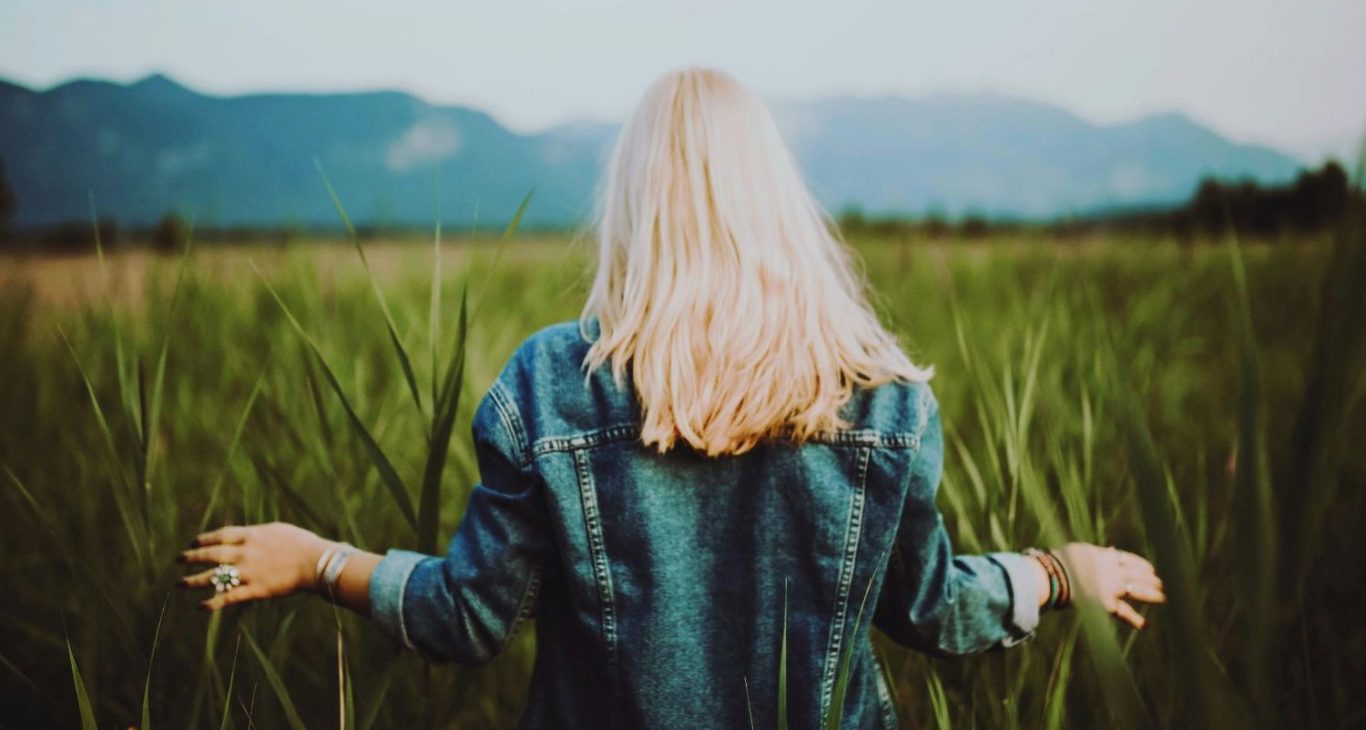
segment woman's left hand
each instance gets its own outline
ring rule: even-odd
[[[1134,553],[1075,541],[1053,552],[1063,562],[1070,578],[1074,601],[1099,607],[1137,629],[1143,629],[1147,622],[1129,601],[1148,603],[1165,603],[1165,594],[1163,584],[1154,567],[1148,560]]]
[[[237,603],[287,595],[314,587],[316,562],[331,543],[308,530],[283,522],[247,526],[228,526],[199,535],[192,543],[193,547],[177,556],[178,562],[193,564],[215,564],[216,567],[183,577],[178,585],[183,588],[213,588],[217,567],[235,569],[238,584],[227,590],[217,590],[213,596],[199,603],[206,610],[215,610]]]

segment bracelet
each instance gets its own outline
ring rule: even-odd
[[[335,593],[336,582],[349,558],[359,551],[353,546],[344,542],[337,542],[329,546],[320,557],[315,568],[315,587],[318,592],[330,596]]]
[[[1054,563],[1060,584],[1060,594],[1057,606],[1059,608],[1064,608],[1070,605],[1072,601],[1071,577],[1067,570],[1066,564],[1051,550],[1045,552]]]
[[[1071,581],[1064,564],[1052,551],[1044,551],[1033,548],[1028,548],[1022,553],[1039,561],[1049,579],[1049,595],[1041,610],[1047,611],[1056,610],[1068,606],[1071,601]]]
[[[1050,560],[1043,552],[1035,548],[1029,548],[1022,552],[1025,556],[1035,559],[1044,570],[1049,583],[1049,594],[1040,609],[1044,611],[1052,610],[1058,603],[1061,586]]]

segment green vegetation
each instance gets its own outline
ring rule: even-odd
[[[450,536],[477,471],[466,435],[474,406],[518,342],[539,327],[576,316],[587,286],[585,252],[560,238],[499,244],[481,239],[441,245],[266,247],[204,248],[178,260],[123,253],[106,261],[110,297],[52,297],[80,260],[7,259],[0,299],[0,562],[7,594],[0,608],[0,706],[5,726],[340,727],[510,726],[519,714],[534,648],[530,630],[487,668],[431,666],[399,650],[364,621],[307,596],[205,615],[172,587],[181,570],[172,557],[203,525],[284,519],[372,550],[439,546]],[[948,245],[912,238],[855,238],[885,318],[903,335],[915,359],[935,364],[949,450],[941,504],[960,551],[973,552],[1077,539],[1120,545],[1156,558],[1172,603],[1147,611],[1151,627],[1141,634],[1119,629],[1107,617],[1072,613],[1048,617],[1037,638],[1013,650],[959,660],[935,660],[875,639],[904,720],[920,727],[1105,727],[1360,724],[1366,709],[1355,695],[1366,669],[1366,583],[1359,519],[1366,513],[1366,379],[1362,365],[1366,246],[1359,226],[1338,238],[1307,237],[1297,246],[1183,245],[1160,239],[1057,241],[1031,235]],[[783,707],[781,698],[754,696],[752,708]],[[455,293],[468,286],[468,314]]]

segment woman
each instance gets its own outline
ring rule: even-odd
[[[913,364],[873,314],[844,247],[813,199],[762,100],[722,72],[693,68],[667,74],[651,86],[620,134],[598,200],[599,261],[596,279],[579,323],[554,326],[531,336],[512,357],[477,409],[472,430],[481,476],[444,558],[391,549],[384,556],[358,551],[287,524],[227,527],[202,535],[183,560],[220,566],[185,578],[188,588],[224,588],[204,603],[208,609],[311,589],[374,619],[382,631],[430,658],[478,664],[500,652],[525,618],[536,616],[537,655],[524,727],[731,727],[771,724],[778,707],[779,658],[785,645],[788,713],[797,726],[814,726],[833,702],[840,661],[852,651],[843,721],[847,727],[892,727],[897,722],[867,637],[870,623],[898,642],[937,654],[960,655],[1009,646],[1033,635],[1041,610],[1067,605],[1073,592],[1140,628],[1145,621],[1127,601],[1163,601],[1162,587],[1149,562],[1131,554],[1079,543],[1051,552],[954,556],[935,502],[943,461],[942,425],[926,369]]]

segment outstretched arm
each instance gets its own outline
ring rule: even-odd
[[[943,466],[943,435],[938,406],[931,395],[927,400],[926,421],[875,619],[879,628],[900,643],[939,655],[964,655],[1015,644],[1033,635],[1052,593],[1048,573],[1039,559],[1014,552],[1000,552],[983,555],[955,555],[935,500]],[[1054,551],[1065,569],[1074,602],[1092,602],[1140,629],[1145,621],[1127,600],[1163,602],[1162,585],[1150,563],[1134,554],[1082,543],[1072,543]]]
[[[216,610],[238,603],[288,595],[298,592],[313,592],[332,597],[335,602],[364,616],[370,616],[369,585],[371,574],[382,558],[374,553],[358,551],[346,561],[340,574],[330,591],[316,576],[317,565],[324,552],[336,544],[298,526],[281,522],[248,526],[228,526],[199,535],[189,549],[180,554],[179,562],[230,565],[237,569],[239,585],[229,590],[219,591],[199,603],[204,610]],[[212,588],[215,569],[210,568],[183,578],[179,587],[194,589]]]
[[[311,590],[376,621],[380,629],[409,648],[437,660],[479,664],[499,652],[534,606],[542,568],[552,551],[552,539],[540,481],[532,468],[528,449],[520,436],[519,415],[497,382],[475,413],[473,432],[481,479],[474,489],[444,558],[395,548],[384,555],[355,551],[329,580],[321,580],[318,573],[328,563],[325,553],[337,544],[287,523],[222,528],[199,536],[194,547],[180,555],[181,562],[229,564],[235,568],[241,584],[216,594],[200,604],[209,611],[242,602]],[[212,568],[181,580],[186,588],[209,588],[214,581]]]

